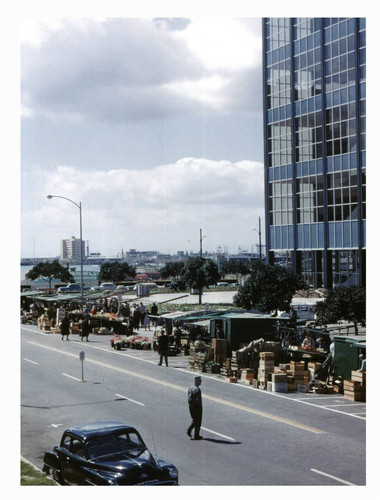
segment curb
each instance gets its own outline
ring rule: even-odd
[[[21,454],[20,460],[21,458],[21,461],[29,465],[35,470],[39,472],[44,475],[50,479],[58,485],[60,485],[54,479],[49,476],[48,476],[40,469],[24,457]]]

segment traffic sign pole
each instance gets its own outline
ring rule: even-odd
[[[82,351],[79,353],[79,357],[81,361],[82,375],[82,382],[84,382],[84,364],[83,364],[85,357],[85,353],[86,352]]]

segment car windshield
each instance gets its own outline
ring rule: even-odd
[[[89,459],[99,458],[105,455],[120,453],[127,453],[134,456],[138,456],[142,452],[146,450],[146,446],[136,432],[126,432],[124,433],[98,437],[88,442],[87,449]]]

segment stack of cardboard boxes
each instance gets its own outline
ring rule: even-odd
[[[267,382],[271,380],[271,374],[274,370],[274,352],[259,352],[259,363],[257,379],[258,381],[258,389],[267,389]]]
[[[38,318],[37,324],[38,328],[39,328],[45,331],[50,331],[52,328],[52,323],[47,314],[44,314]]]

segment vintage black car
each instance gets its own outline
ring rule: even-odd
[[[60,445],[55,447],[53,451],[47,451],[44,455],[44,473],[52,474],[54,479],[61,484],[86,485],[178,485],[178,471],[175,466],[158,457],[154,457],[146,446],[139,433],[135,428],[116,421],[98,421],[69,428],[63,434]]]

